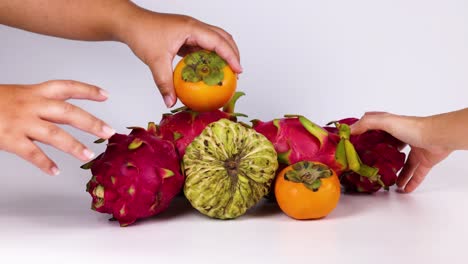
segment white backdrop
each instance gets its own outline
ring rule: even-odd
[[[427,115],[468,107],[468,2],[461,0],[436,1],[432,0],[408,0],[386,1],[359,0],[301,1],[212,1],[208,0],[188,1],[141,1],[134,1],[151,10],[190,15],[205,22],[222,27],[233,35],[240,49],[244,72],[240,77],[238,88],[248,94],[238,102],[237,110],[249,114],[250,118],[271,119],[287,113],[300,113],[320,124],[339,118],[362,115],[365,111],[378,110],[411,115]],[[0,26],[0,83],[36,83],[52,79],[73,79],[97,85],[108,90],[111,98],[105,103],[74,101],[80,106],[106,121],[120,133],[126,132],[125,126],[144,125],[149,121],[159,121],[162,113],[167,111],[152,79],[149,69],[123,44],[110,42],[81,42],[48,37]],[[61,176],[49,177],[24,161],[8,153],[0,152],[1,179],[3,192],[0,192],[0,217],[9,221],[36,221],[42,219],[45,225],[52,218],[52,224],[67,226],[69,219],[63,216],[79,208],[91,222],[97,217],[89,211],[90,197],[84,190],[90,173],[79,169],[81,162],[46,146],[47,153],[56,161],[61,169]],[[457,152],[448,159],[430,175],[419,191],[455,188],[468,183],[465,177],[468,170],[462,167],[468,157],[467,152]],[[92,144],[94,137],[77,130],[66,129],[99,154],[104,146]],[[461,171],[463,175],[444,175],[446,169]],[[443,176],[456,178],[450,183]]]

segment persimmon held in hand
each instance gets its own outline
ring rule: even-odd
[[[187,54],[177,65],[174,71],[173,78],[176,95],[184,105],[193,110],[200,112],[216,110],[225,105],[231,98],[235,92],[237,84],[237,76],[225,61],[214,52],[202,50]]]
[[[330,212],[334,210],[338,203],[341,193],[339,180],[336,172],[324,164],[318,162],[306,161],[301,161],[284,168],[277,176],[275,183],[275,195],[279,206],[284,213],[293,218],[301,220],[310,219],[318,219],[327,216]]]

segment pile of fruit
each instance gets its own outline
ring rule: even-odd
[[[131,127],[130,134],[116,134],[109,139],[105,151],[82,168],[91,170],[92,176],[86,187],[92,198],[92,209],[98,212],[110,214],[124,227],[140,219],[156,215],[167,209],[174,198],[181,193],[197,211],[209,217],[220,219],[233,219],[241,216],[265,197],[277,202],[283,212],[294,219],[318,219],[327,216],[338,204],[341,192],[373,193],[381,189],[387,189],[395,183],[398,171],[404,166],[405,156],[398,148],[403,143],[382,131],[369,131],[360,135],[350,135],[350,126],[358,119],[350,118],[332,122],[323,128],[301,115],[289,115],[269,121],[253,120],[251,125],[239,121],[239,116],[246,116],[234,112],[235,102],[245,94],[236,91],[236,77],[224,60],[212,52],[200,51],[188,55],[180,61],[174,72],[174,81],[177,95],[185,107],[173,110],[171,114],[164,114],[158,124],[150,122],[147,128]]]

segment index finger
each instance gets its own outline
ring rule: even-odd
[[[105,101],[108,97],[108,92],[103,89],[96,86],[76,81],[68,80],[53,80],[42,83],[37,86],[40,93],[44,96],[51,99],[63,100],[72,99],[85,99],[97,101]]]
[[[215,26],[210,25],[211,29],[215,31],[222,36],[223,36],[226,41],[228,41],[228,42],[234,50],[236,54],[238,60],[240,61],[240,52],[236,43],[232,35],[220,28]]]
[[[203,32],[198,32],[200,33],[194,35],[196,44],[201,47],[208,50],[214,51],[228,63],[234,72],[238,73],[242,73],[242,68],[240,64],[240,61],[237,55],[235,50],[229,43],[225,38],[215,31],[208,29],[203,29]]]

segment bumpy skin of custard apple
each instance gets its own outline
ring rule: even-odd
[[[183,160],[186,177],[184,188],[185,195],[195,209],[212,218],[225,219],[236,218],[246,213],[247,210],[259,202],[264,195],[268,193],[278,167],[277,156],[273,145],[266,137],[252,129],[226,119],[222,119],[207,126],[203,131],[187,148]]]

